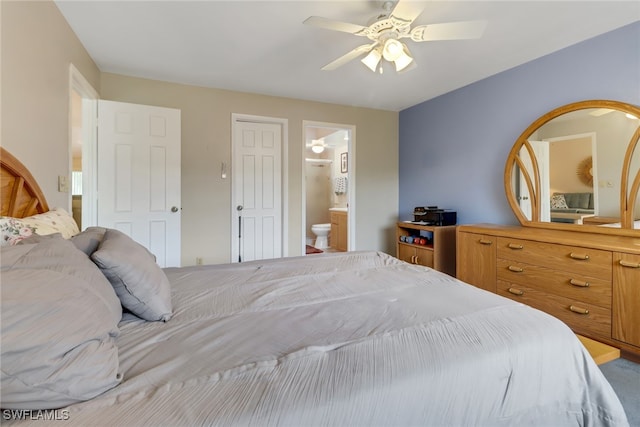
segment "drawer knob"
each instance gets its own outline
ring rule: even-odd
[[[507,269],[513,272],[520,273],[524,271],[523,268],[511,265],[509,265]]]
[[[588,254],[583,254],[575,253],[571,252],[569,256],[573,259],[578,260],[589,260],[589,258],[590,258]]]
[[[520,250],[524,248],[524,246],[520,244],[510,243],[508,244],[508,248],[516,250]]]
[[[479,242],[480,244],[487,245],[491,245],[493,241],[485,239],[480,239]]]
[[[589,310],[584,308],[579,307],[572,305],[569,308],[571,311],[578,314],[587,315],[589,314]]]
[[[623,260],[620,260],[619,263],[621,266],[629,268],[640,268],[640,263],[635,263]]]
[[[570,279],[570,284],[574,286],[581,287],[589,287],[590,285],[590,283],[588,282],[575,279]]]
[[[522,296],[524,293],[524,291],[517,289],[513,288],[509,288],[508,291],[510,293],[518,296]]]

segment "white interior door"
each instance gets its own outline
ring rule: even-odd
[[[282,140],[282,128],[281,124],[234,121],[234,133],[232,164],[232,262],[277,258],[282,256]]]
[[[545,222],[550,222],[550,208],[551,197],[550,192],[549,145],[549,141],[541,141],[529,140],[536,157],[540,179],[540,187],[538,195],[540,202],[540,216],[539,220]]]
[[[156,256],[157,262],[161,267],[180,266],[181,192],[181,125],[180,110],[100,100],[98,106],[98,205],[97,225],[120,230],[147,248]]]
[[[537,162],[540,181],[540,188],[538,189],[538,194],[540,209],[540,221],[550,221],[549,160],[549,146],[548,141],[542,141],[528,140],[531,146]],[[528,219],[532,219],[532,214],[531,195],[522,171],[519,175],[519,191],[518,198],[520,206],[523,212]],[[524,146],[520,149],[520,157],[529,176],[533,181],[533,165],[528,152]]]
[[[520,169],[518,176],[518,191],[517,198],[521,209],[526,218],[530,220],[532,219],[532,206],[531,204],[529,187],[525,178],[525,170],[531,180],[533,179],[532,164],[529,153],[524,146],[520,150],[519,154],[524,166],[524,171]]]

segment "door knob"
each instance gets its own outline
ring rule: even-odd
[[[174,213],[178,212],[179,208],[175,206],[174,206],[171,208],[171,212]]]

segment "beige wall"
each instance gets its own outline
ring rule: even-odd
[[[181,109],[182,115],[182,258],[184,265],[195,264],[195,257],[202,257],[205,263],[229,262],[231,239],[230,231],[231,211],[230,201],[231,181],[220,177],[221,162],[231,163],[231,117],[233,113],[273,117],[288,120],[288,188],[289,204],[287,210],[289,220],[288,237],[289,255],[300,255],[304,237],[302,233],[302,186],[304,135],[302,126],[303,120],[356,125],[356,219],[357,227],[356,250],[373,249],[393,253],[395,249],[394,224],[397,219],[398,193],[398,113],[243,93],[177,84],[103,73],[100,91],[103,99],[168,107]]]
[[[70,193],[57,192],[57,175],[70,175],[69,124],[69,67],[71,62],[98,91],[100,84],[100,72],[51,0],[39,1],[0,1],[1,15],[1,105],[1,144],[27,166],[41,186],[50,206],[71,209]]]
[[[582,182],[577,172],[580,163],[593,155],[592,150],[592,137],[580,137],[582,138],[565,139],[558,141],[552,141],[549,145],[549,177],[551,194],[558,192],[594,192],[593,185],[589,186]]]
[[[398,190],[398,113],[249,94],[134,78],[100,72],[51,0],[38,1],[1,1],[1,105],[1,143],[30,169],[40,184],[51,206],[71,208],[70,194],[57,192],[57,175],[70,175],[69,126],[69,65],[73,64],[105,99],[178,108],[182,110],[182,187],[183,203],[182,242],[183,264],[193,264],[198,256],[211,263],[227,262],[230,257],[230,180],[221,180],[220,162],[230,162],[231,113],[236,113],[285,118],[289,120],[288,184],[289,204],[287,212],[289,218],[288,243],[290,255],[300,254],[302,246],[302,204],[303,136],[302,121],[307,120],[352,125],[356,125],[357,249],[376,249],[394,253],[394,224],[397,218]]]

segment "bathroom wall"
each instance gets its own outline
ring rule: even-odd
[[[312,224],[330,223],[330,207],[347,207],[348,196],[346,192],[336,193],[336,177],[348,177],[348,172],[343,173],[341,165],[341,154],[348,152],[348,140],[345,140],[345,131],[337,128],[313,127],[306,128],[305,169],[306,201],[306,232],[307,242],[311,239],[316,239],[311,229]],[[325,146],[325,150],[321,153],[314,153],[311,149],[312,140],[321,140]]]
[[[342,168],[342,154],[348,152],[348,142],[344,140],[343,132],[339,132],[333,135],[332,135],[327,138],[328,142],[333,148],[332,178],[330,183],[331,187],[332,202],[331,207],[339,207],[346,208],[348,205],[348,195],[346,191],[338,193],[335,188],[336,182],[336,178],[348,178],[348,172],[343,173],[341,170]]]
[[[324,152],[320,154],[315,154],[307,147],[307,160],[305,164],[306,206],[306,238],[316,238],[310,228],[314,224],[330,223],[329,209],[332,205],[332,169],[331,160],[333,156],[333,150],[327,147]],[[325,159],[323,163],[312,161],[317,159]]]

